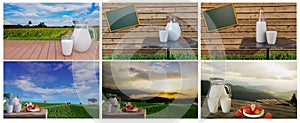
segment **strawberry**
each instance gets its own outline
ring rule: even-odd
[[[250,109],[251,105],[250,107],[250,104],[246,104],[248,105],[245,105],[245,109]]]
[[[250,108],[253,113],[256,109],[256,104],[251,104],[250,107]]]
[[[257,109],[254,111],[255,116],[256,115],[262,114],[261,113],[261,111]]]
[[[30,105],[29,107],[28,105],[28,109],[31,110],[34,108]]]
[[[26,107],[25,109],[24,107],[23,112],[28,112]]]
[[[123,107],[122,112],[126,112],[127,111],[125,107],[124,109]]]
[[[253,114],[254,113],[250,110],[252,109],[245,109],[245,113],[249,114]]]
[[[263,107],[261,105],[257,105],[256,108],[257,110],[262,111]]]
[[[33,109],[37,109],[38,107],[38,105],[34,105],[33,108]]]
[[[241,110],[237,110],[235,113],[235,116],[238,117],[242,117],[243,115],[242,111]]]
[[[243,111],[245,108],[245,106],[240,106],[240,110]]]
[[[41,107],[39,112],[43,112],[43,107],[42,109]]]
[[[269,112],[265,114],[265,118],[267,119],[271,119],[272,118],[272,114]]]
[[[142,108],[140,108],[139,107],[138,112],[142,112]]]

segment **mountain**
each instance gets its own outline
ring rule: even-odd
[[[273,89],[267,86],[254,86],[246,85],[248,86],[235,85],[231,85],[232,94],[232,98],[235,99],[252,101],[256,101],[258,99],[281,99],[286,100],[289,95],[289,100],[293,96],[289,94],[291,93],[289,92],[277,94],[272,94],[274,93],[269,90],[273,90]],[[206,96],[208,92],[210,86],[210,82],[207,80],[201,80],[201,95],[202,95]],[[287,97],[285,97],[283,99],[283,95]]]

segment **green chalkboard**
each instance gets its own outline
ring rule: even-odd
[[[206,25],[208,31],[212,31],[213,30],[225,28],[231,26],[238,24],[238,20],[236,14],[235,9],[233,4],[227,4],[227,5],[215,8],[209,10],[203,11],[203,14]]]
[[[125,7],[110,11],[106,12],[105,14],[109,28],[111,32],[122,29],[133,26],[139,25],[140,23],[138,15],[136,11],[136,8],[134,4],[126,7]]]

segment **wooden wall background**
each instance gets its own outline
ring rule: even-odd
[[[141,25],[139,26],[117,31],[112,33],[109,31],[104,13],[108,11],[112,10],[132,4],[133,3],[103,3],[102,6],[102,51],[102,55],[105,56],[113,54],[115,52],[135,52],[143,54],[151,54],[159,52],[166,52],[166,49],[141,49],[141,44],[145,36],[154,36],[158,37],[159,35],[158,33],[159,29],[164,28],[168,21],[166,16],[173,15],[180,17],[179,23],[182,31],[181,36],[190,38],[198,42],[198,3],[136,3],[136,7],[140,18]],[[194,52],[198,52],[197,49],[193,49]],[[191,51],[188,48],[187,51]],[[180,51],[185,51],[181,49]]]
[[[201,55],[205,56],[209,55],[208,48],[211,49],[218,51],[225,50],[226,54],[251,55],[257,53],[265,53],[265,50],[240,50],[239,47],[243,37],[256,37],[256,22],[258,18],[260,8],[263,7],[265,15],[265,19],[267,24],[267,28],[274,27],[278,30],[278,36],[285,37],[292,39],[296,42],[296,3],[235,3],[234,5],[236,9],[237,14],[239,23],[239,25],[232,27],[226,29],[218,30],[218,32],[208,32],[205,26],[203,19],[202,12],[201,15],[202,19],[201,20]],[[201,11],[202,11],[219,6],[221,6],[228,3],[201,3]],[[296,53],[296,50],[275,50],[278,52],[285,52]],[[275,51],[274,49],[270,52]]]

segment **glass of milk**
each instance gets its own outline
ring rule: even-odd
[[[227,97],[223,98],[220,99],[221,108],[223,113],[229,113],[231,109],[231,98]]]
[[[73,40],[72,40],[70,35],[62,35],[61,38],[61,43],[62,51],[63,55],[68,56],[70,56],[72,54],[73,48]]]

